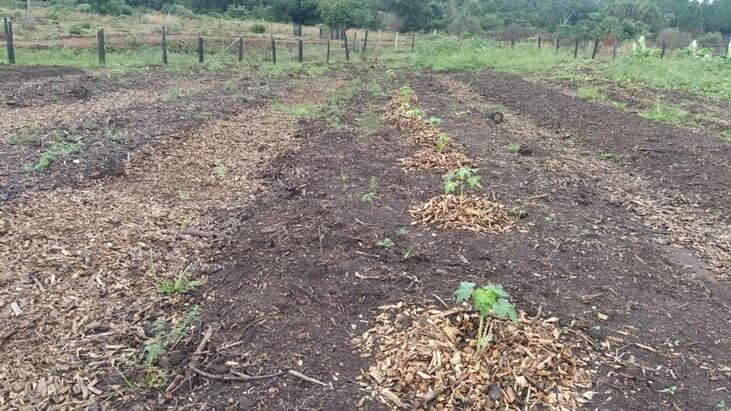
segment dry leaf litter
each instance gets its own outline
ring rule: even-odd
[[[395,409],[474,410],[515,410],[534,409],[573,410],[592,399],[592,372],[586,367],[592,360],[590,351],[579,342],[572,341],[558,323],[558,318],[532,319],[521,313],[517,323],[490,317],[486,320],[487,344],[480,353],[476,353],[476,336],[479,318],[476,313],[457,308],[446,312],[435,308],[408,307],[403,303],[380,307],[382,313],[376,317],[374,326],[352,342],[362,357],[372,358],[372,365],[358,378],[360,383]]]

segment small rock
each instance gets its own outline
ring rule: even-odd
[[[500,400],[502,393],[500,385],[496,383],[492,384],[488,387],[488,396],[495,401]]]

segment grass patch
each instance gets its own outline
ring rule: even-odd
[[[275,111],[284,113],[298,117],[309,117],[314,115],[318,110],[317,106],[307,103],[299,105],[295,105],[289,106],[279,102],[273,103],[271,108]]]
[[[731,129],[730,129],[722,132],[721,135],[724,139],[731,141]]]
[[[8,139],[9,144],[14,145],[33,146],[38,143],[38,134],[32,131],[28,130],[22,130],[10,136],[9,141]]]
[[[173,281],[167,280],[163,281],[160,287],[160,293],[165,295],[174,294],[182,294],[187,293],[193,291],[199,287],[204,284],[204,281],[198,280],[188,280],[187,275],[184,271]]]
[[[43,153],[38,158],[35,162],[23,165],[23,170],[26,172],[43,172],[50,168],[51,164],[59,158],[65,158],[73,154],[80,152],[83,147],[83,144],[78,137],[71,137],[67,140],[62,140],[58,138],[54,138]]]
[[[125,132],[110,130],[108,130],[106,134],[106,138],[110,141],[115,142],[122,142],[128,139],[128,134]]]
[[[509,145],[508,143],[507,150],[511,153],[515,153],[519,152],[521,148],[521,144],[517,143],[510,143]]]
[[[598,88],[594,87],[582,87],[577,90],[577,97],[587,100],[601,102],[608,101],[608,96],[600,92]]]
[[[691,114],[680,108],[668,105],[658,101],[648,108],[639,113],[641,117],[658,121],[666,122],[677,125],[695,125],[696,121]]]

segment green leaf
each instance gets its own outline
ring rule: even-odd
[[[455,191],[458,186],[458,185],[456,182],[452,181],[447,181],[446,183],[445,181],[444,188],[445,194],[449,194]]]
[[[461,282],[458,288],[455,293],[455,298],[457,303],[462,303],[460,302],[467,301],[471,297],[475,287],[475,283],[468,282],[464,281],[466,282]]]
[[[513,322],[517,322],[517,317],[516,312],[514,307],[508,300],[504,298],[500,298],[492,307],[492,311],[494,312],[495,316],[501,319],[507,317]]]
[[[481,178],[480,176],[471,176],[468,180],[468,185],[473,188],[478,184]]]
[[[478,310],[483,318],[487,316],[496,302],[498,297],[494,290],[487,287],[482,287],[474,291],[473,296],[474,306],[476,310]]]
[[[503,289],[501,285],[495,284],[489,284],[486,286],[482,287],[490,290],[500,297],[509,298],[509,294],[505,291]]]
[[[457,178],[462,181],[466,180],[471,174],[472,174],[470,169],[465,167],[459,169],[456,173]]]

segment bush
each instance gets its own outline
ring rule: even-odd
[[[257,24],[253,24],[250,28],[250,31],[254,33],[261,34],[265,33],[266,31],[266,26],[260,23],[255,23]]]
[[[75,25],[70,26],[68,30],[70,35],[81,35],[83,31],[82,27],[78,25],[74,24]]]
[[[46,18],[51,19],[49,20],[57,21],[63,18],[68,14],[70,10],[66,7],[62,5],[52,5],[46,14]]]
[[[195,18],[195,13],[194,13],[183,5],[175,4],[171,4],[169,3],[164,5],[161,9],[162,12],[171,15],[187,18]]]
[[[243,5],[239,6],[232,4],[226,9],[225,16],[230,18],[237,19],[244,19],[248,16],[249,10]]]
[[[699,38],[699,41],[703,47],[708,47],[725,46],[725,42],[723,36],[720,32],[711,32],[705,34]]]
[[[86,13],[88,13],[92,11],[92,9],[90,5],[86,3],[81,3],[83,4],[78,4],[76,7],[76,11]]]
[[[87,21],[85,21],[81,23],[81,28],[86,29],[90,29],[92,27],[91,22]]]
[[[482,29],[480,25],[477,20],[470,16],[464,14],[459,16],[451,22],[447,28],[448,33],[452,34],[461,35],[469,34],[474,35],[478,35],[482,34]]]

